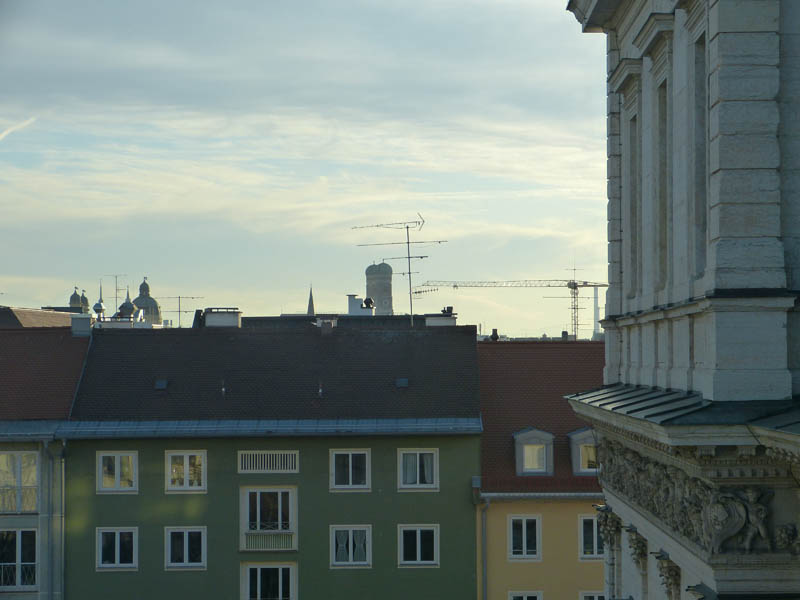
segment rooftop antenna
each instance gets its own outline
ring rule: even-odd
[[[119,287],[118,282],[118,277],[127,277],[127,274],[108,274],[100,277],[114,277],[115,282],[114,286],[115,290],[115,299],[114,310],[117,310],[119,306],[119,302],[118,300],[120,291],[125,291]]]
[[[410,221],[375,224],[363,226],[355,226],[351,229],[379,228],[390,229],[405,229],[406,237],[405,242],[372,243],[368,244],[357,244],[358,247],[376,246],[397,245],[406,244],[407,253],[405,257],[397,257],[395,258],[407,260],[407,272],[401,272],[400,274],[408,276],[409,314],[411,327],[413,327],[413,302],[412,279],[411,260],[426,258],[426,256],[412,256],[410,252],[410,245],[415,244],[447,243],[447,240],[410,241],[410,230],[420,231],[426,222],[420,213],[418,213],[419,219]]]
[[[182,313],[189,312],[194,312],[194,310],[181,310],[181,299],[200,299],[205,298],[200,296],[182,296],[178,296],[168,297],[159,296],[159,298],[164,299],[178,299],[178,309],[174,310],[162,311],[163,312],[170,312],[168,313],[176,312],[178,313],[179,329],[181,326],[181,317]]]

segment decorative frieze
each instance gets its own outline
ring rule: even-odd
[[[707,552],[714,554],[741,552],[767,552],[773,550],[773,539],[769,527],[771,515],[769,505],[775,492],[764,487],[744,486],[723,488],[689,475],[683,470],[673,465],[665,465],[646,457],[615,441],[604,439],[600,443],[601,481],[603,485],[649,513],[668,527]],[[789,539],[786,548],[792,545],[797,536],[791,537],[789,529],[781,532],[781,540]]]

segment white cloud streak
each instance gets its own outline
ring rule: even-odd
[[[25,128],[34,123],[37,119],[36,117],[32,117],[24,121],[15,125],[9,127],[0,133],[0,142],[4,139],[9,135],[14,132],[19,131]]]

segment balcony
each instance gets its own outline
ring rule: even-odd
[[[252,551],[296,550],[295,532],[286,530],[279,531],[248,531],[244,533],[244,541],[243,550]]]

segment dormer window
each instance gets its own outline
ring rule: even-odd
[[[527,428],[513,434],[514,439],[516,462],[517,475],[553,475],[553,434],[533,428]]]
[[[599,464],[597,454],[597,449],[595,441],[594,432],[591,428],[583,428],[568,434],[570,440],[571,454],[571,459],[573,467],[573,473],[577,475],[596,475]]]

